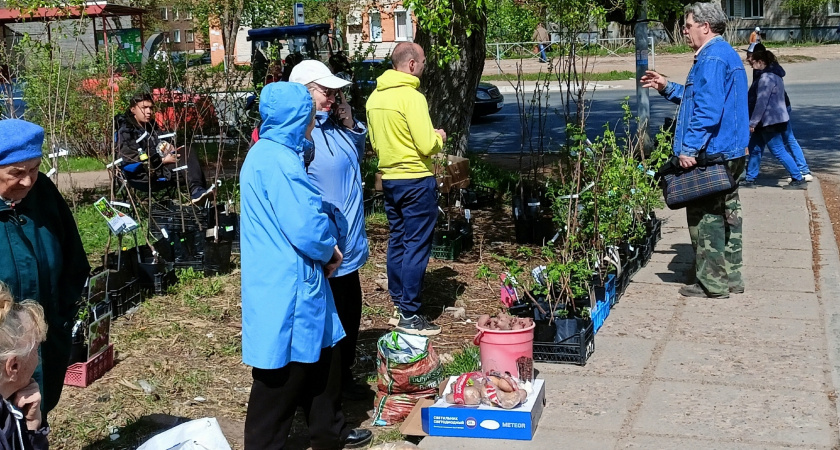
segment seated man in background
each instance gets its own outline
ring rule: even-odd
[[[206,181],[196,153],[187,149],[183,155],[178,152],[184,147],[176,148],[170,143],[161,139],[161,130],[154,118],[154,103],[149,93],[138,93],[130,99],[128,110],[124,114],[115,116],[115,125],[117,129],[117,146],[119,157],[123,159],[121,167],[129,184],[136,189],[146,191],[155,191],[174,185],[177,174],[173,169],[184,164],[187,166],[185,183],[189,189],[191,199],[194,204],[198,204],[205,200],[213,191],[206,188]]]

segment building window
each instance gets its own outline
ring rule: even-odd
[[[181,41],[181,30],[177,29],[173,30],[173,39],[174,43],[180,43]]]
[[[381,16],[379,12],[369,12],[370,27],[369,31],[370,35],[370,42],[382,42],[382,37]]]
[[[186,42],[191,43],[195,42],[194,41],[194,31],[192,30],[186,30],[185,32]]]
[[[409,35],[408,28],[411,25],[408,19],[408,12],[405,10],[397,10],[394,12],[395,32],[395,41],[403,41],[407,40]]]
[[[168,32],[162,34],[164,34],[164,42],[168,44],[169,42],[170,44],[170,36]]]
[[[173,19],[174,20],[179,20],[179,13],[178,9],[173,7],[172,13]]]
[[[728,3],[730,17],[737,18],[762,18],[764,15],[764,0],[729,0]]]
[[[165,7],[161,8],[160,9],[160,19],[164,21],[167,21],[168,19],[168,9]]]
[[[828,5],[828,14],[831,15],[840,15],[840,0],[829,0]]]
[[[191,10],[187,10],[185,13],[185,19],[190,20],[194,19],[193,18],[193,16]]]

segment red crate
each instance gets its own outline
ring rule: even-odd
[[[67,385],[81,387],[86,387],[102,376],[114,366],[114,357],[113,344],[109,344],[107,349],[86,362],[80,363],[76,363],[68,367],[65,377],[64,384]]]

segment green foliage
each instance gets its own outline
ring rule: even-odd
[[[545,79],[545,74],[535,73],[520,74],[522,75],[506,74],[495,74],[482,76],[482,81],[515,81],[519,79],[523,81],[540,81]],[[592,73],[587,76],[587,80],[592,81],[609,81],[634,79],[636,73],[626,70],[619,71],[613,70],[614,71],[599,73]],[[565,74],[561,78],[566,79]]]
[[[481,280],[488,280],[493,278],[494,274],[492,270],[489,266],[485,264],[481,264],[476,271],[475,278]]]
[[[530,42],[539,20],[539,15],[535,14],[533,10],[528,8],[528,4],[513,0],[487,0],[487,16],[488,20],[487,37],[487,42]]]
[[[427,58],[435,61],[442,67],[455,61],[459,58],[461,49],[455,42],[456,30],[463,29],[467,37],[482,27],[486,28],[487,0],[405,0],[404,5],[411,8],[414,12],[418,26],[428,32],[431,40],[431,51]]]
[[[801,40],[808,40],[810,37],[810,28],[814,20],[821,12],[825,10],[830,0],[782,0],[781,7],[792,14],[790,15],[798,18]]]
[[[499,192],[506,193],[511,192],[518,180],[518,175],[514,172],[502,169],[485,161],[479,156],[470,152],[467,156],[470,162],[470,179],[472,184],[488,187],[492,188]]]
[[[443,376],[447,378],[478,370],[480,366],[480,356],[479,347],[472,345],[464,347],[462,350],[453,352],[452,354],[453,360],[443,365]]]

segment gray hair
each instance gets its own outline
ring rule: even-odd
[[[725,32],[727,21],[727,17],[718,3],[714,2],[697,2],[685,6],[684,11],[685,18],[690,14],[693,16],[693,20],[698,23],[709,23],[711,31],[716,34],[720,35]]]

